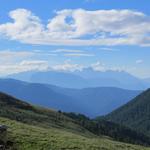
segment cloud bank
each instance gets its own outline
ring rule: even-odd
[[[30,11],[25,9],[17,9],[10,12],[9,15],[12,21],[0,25],[0,34],[5,37],[9,38],[11,40],[15,40],[19,41],[23,43],[33,44],[50,45],[78,45],[85,46],[89,45],[93,46],[100,45],[106,46],[125,45],[133,45],[146,46],[150,46],[150,16],[138,11],[130,10],[102,10],[90,11],[82,9],[76,9],[74,10],[68,9],[57,11],[54,17],[49,19],[47,25],[43,24],[39,17],[35,15]]]

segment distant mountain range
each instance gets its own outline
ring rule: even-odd
[[[122,124],[133,129],[137,129],[135,130],[140,131],[150,136],[150,89],[147,90],[141,94],[125,105],[116,110],[109,114],[104,117],[106,120],[113,121],[113,122]]]
[[[142,79],[146,82],[144,83],[148,83],[147,84],[150,88],[150,78],[149,78]]]
[[[89,67],[90,68],[85,68],[81,71],[68,72],[52,71],[39,72],[35,71],[24,72],[20,73],[14,74],[7,76],[7,78],[13,78],[19,80],[36,83],[40,83],[49,84],[55,85],[67,88],[78,88],[97,87],[115,87],[133,90],[139,90],[148,89],[146,88],[150,87],[150,81],[140,79],[126,72],[122,71],[107,71],[103,72],[99,71],[96,71]]]
[[[12,79],[0,79],[0,91],[10,94],[20,99],[22,99],[33,104],[48,107],[67,112],[76,112],[84,114],[90,117],[95,117],[100,115],[104,115],[111,112],[112,111],[117,108],[126,103],[139,94],[142,91],[127,90],[118,88],[110,87],[91,88],[77,89],[71,89],[59,87],[47,84],[31,83],[21,81]]]

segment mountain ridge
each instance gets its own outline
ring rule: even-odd
[[[52,108],[68,112],[78,112],[87,115],[91,117],[94,117],[108,113],[122,105],[126,103],[134,97],[138,95],[141,91],[134,91],[126,90],[118,88],[110,87],[89,88],[81,89],[71,89],[59,87],[52,85],[35,83],[31,83],[23,82],[18,80],[10,79],[0,79],[0,91],[10,94],[18,98],[22,99],[26,101],[34,104]]]
[[[12,78],[29,82],[33,82],[40,83],[57,85],[58,86],[68,88],[77,88],[82,89],[80,88],[95,87],[108,87],[108,86],[121,88],[125,89],[136,90],[142,90],[147,88],[150,87],[150,86],[147,82],[132,75],[124,71],[110,71],[112,70],[104,71],[97,71],[92,68],[88,67],[90,68],[84,68],[83,70],[79,71],[76,70],[71,72],[63,71],[52,71],[54,70],[46,71],[31,71],[18,73],[10,75],[9,75],[5,78]]]
[[[150,112],[150,88],[142,93],[126,104],[109,114],[103,117],[107,120],[109,120],[118,123],[122,124],[133,129],[139,130],[144,133],[148,135],[150,135],[150,127],[149,129],[150,124],[150,120],[149,116]]]

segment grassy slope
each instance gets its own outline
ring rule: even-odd
[[[45,109],[31,105],[25,102],[19,100],[8,95],[1,93],[0,94],[0,116],[21,122],[32,125],[34,125],[46,128],[52,127],[65,129],[73,132],[77,132],[85,134],[89,134],[89,132],[85,129],[79,125],[73,120],[65,116],[64,115],[53,110],[47,109]]]
[[[117,142],[111,140],[105,137],[98,137],[94,135],[79,125],[73,120],[65,116],[61,113],[51,110],[41,108],[33,106],[29,104],[18,100],[6,94],[0,93],[0,124],[8,125],[9,129],[8,136],[10,140],[16,143],[17,150],[125,150],[123,149],[130,150],[147,150],[144,147],[131,145]]]
[[[9,138],[12,140],[16,142],[16,147],[20,150],[148,150],[150,149],[139,146],[136,146],[128,144],[113,141],[105,137],[97,138],[99,137],[88,136],[84,136],[80,135],[77,133],[72,133],[67,131],[67,130],[50,127],[46,129],[41,127],[34,126],[25,124],[19,122],[4,118],[0,117],[0,124],[4,124],[9,126],[9,132],[8,130]]]

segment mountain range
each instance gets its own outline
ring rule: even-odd
[[[19,80],[35,83],[40,83],[56,85],[61,87],[70,88],[78,88],[97,87],[116,87],[126,89],[135,90],[139,90],[148,89],[146,88],[150,87],[150,82],[146,80],[142,79],[140,79],[124,71],[114,71],[110,70],[106,71],[97,71],[90,67],[88,68],[84,68],[83,70],[79,71],[76,70],[72,72],[66,72],[50,70],[51,71],[31,71],[12,74],[6,77],[7,78],[13,78]]]
[[[4,92],[31,103],[36,105],[43,106],[48,108],[52,108],[63,111],[68,112],[76,112],[84,114],[90,117],[95,117],[100,115],[104,115],[110,112],[126,103],[143,91],[127,90],[118,88],[110,87],[104,87],[77,89],[69,89],[47,84],[34,83],[30,83],[22,81],[11,79],[0,79],[0,91]]]

